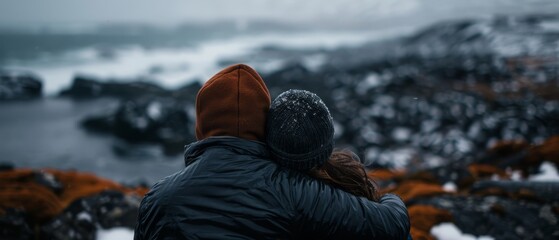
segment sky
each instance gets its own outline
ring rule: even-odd
[[[395,0],[242,0],[162,0],[158,1],[152,0],[0,0],[0,27],[76,26],[91,25],[111,23],[144,23],[156,25],[170,25],[188,22],[211,21],[229,19],[242,21],[246,20],[261,19],[280,21],[291,23],[315,23],[329,25],[348,25],[371,24],[378,22],[382,24],[389,21],[404,22],[430,21],[435,18],[470,17],[488,16],[497,13],[552,12],[559,12],[559,1],[555,0]]]

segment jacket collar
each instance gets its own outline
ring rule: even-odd
[[[259,141],[250,140],[229,136],[219,136],[215,137],[211,137],[198,141],[197,141],[185,146],[184,159],[186,167],[193,162],[210,147],[217,147],[226,148],[231,150],[238,154],[243,155],[250,155],[262,158],[269,158],[268,150],[265,144]]]

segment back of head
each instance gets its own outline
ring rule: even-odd
[[[271,97],[265,83],[256,71],[247,65],[238,64],[227,67],[215,75],[203,85],[198,94],[196,100],[196,137],[199,140],[214,136],[232,136],[252,140],[265,141],[265,127],[267,114],[270,106]]]
[[[269,112],[267,126],[267,135],[266,140],[273,158],[281,165],[292,169],[304,171],[308,170],[314,167],[319,166],[326,162],[333,150],[333,139],[334,131],[332,118],[326,106],[323,102],[317,95],[307,91],[301,90],[290,90],[281,94],[273,101]]]

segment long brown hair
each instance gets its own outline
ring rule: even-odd
[[[309,175],[330,185],[341,189],[354,195],[368,198],[370,200],[379,202],[380,194],[378,188],[375,182],[367,176],[364,166],[360,161],[356,154],[348,150],[344,150],[342,151],[334,151],[328,161],[324,165],[314,168],[309,171]]]

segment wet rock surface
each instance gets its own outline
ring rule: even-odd
[[[72,84],[69,89],[64,90],[60,92],[59,96],[65,96],[79,99],[82,98],[102,97],[106,96],[124,98],[131,98],[149,95],[161,96],[167,93],[168,91],[155,84],[149,83],[145,81],[138,81],[126,83],[120,82],[102,81],[93,77],[83,76],[76,76],[73,80]]]
[[[14,100],[31,99],[38,98],[42,96],[42,80],[37,76],[29,72],[11,71],[7,71],[0,69],[0,100]]]
[[[550,164],[557,170],[559,157],[553,154],[542,155],[538,149],[559,149],[554,147],[559,136],[548,138],[541,144],[521,144],[509,141],[497,142],[494,146],[470,161],[457,161],[438,167],[416,171],[397,171],[382,169],[368,171],[369,176],[377,181],[383,192],[391,192],[400,195],[408,207],[412,224],[412,236],[416,239],[435,239],[430,231],[433,226],[446,222],[452,222],[465,233],[477,236],[489,236],[495,239],[553,239],[559,237],[559,231],[556,227],[559,219],[559,199],[556,194],[559,189],[559,175],[552,179],[541,179],[537,177],[542,172],[523,170],[535,168],[542,170],[543,165]],[[501,161],[505,157],[515,157],[516,161]]]
[[[194,133],[194,109],[195,97],[201,85],[197,82],[186,85],[176,90],[166,90],[155,85],[143,82],[123,83],[113,83],[77,77],[70,89],[64,91],[59,95],[77,98],[112,97],[119,99],[117,109],[108,109],[107,112],[87,117],[81,121],[81,125],[87,130],[100,133],[111,134],[125,140],[130,143],[155,143],[161,145],[164,154],[173,155],[181,153],[185,145],[195,140]],[[113,150],[117,155],[127,154],[127,149],[116,146]]]
[[[97,195],[80,199],[74,202],[69,206],[59,215],[41,227],[41,238],[48,239],[96,239],[96,230],[99,228],[107,229],[117,227],[121,227],[134,228],[136,223],[138,208],[142,197],[135,195],[126,195],[117,191],[104,191]]]
[[[101,97],[113,97],[119,99],[134,99],[148,97],[172,97],[176,99],[190,102],[195,100],[195,96],[198,90],[201,86],[199,82],[193,82],[175,90],[166,89],[158,85],[147,79],[135,79],[131,80],[113,79],[102,79],[90,76],[78,75],[74,77],[71,87],[62,91],[58,94],[63,97],[69,97],[77,99],[87,99]]]
[[[166,98],[144,98],[140,99],[121,101],[117,109],[104,115],[90,117],[82,121],[82,126],[91,131],[109,133],[132,143],[137,143],[146,142],[157,143],[161,145],[165,154],[172,155],[182,152],[185,144],[195,140],[193,131],[194,127],[194,117],[192,116],[193,106],[187,104],[179,103],[174,100]],[[118,155],[120,150],[116,149]]]
[[[0,236],[3,239],[33,239],[34,233],[31,227],[27,221],[25,211],[17,209],[2,209],[0,216]]]
[[[95,239],[97,229],[102,228],[124,227],[133,228],[135,225],[139,204],[143,196],[148,190],[144,187],[126,187],[106,179],[99,178],[91,174],[69,171],[64,171],[49,169],[40,170],[24,169],[13,169],[0,172],[0,239]]]

